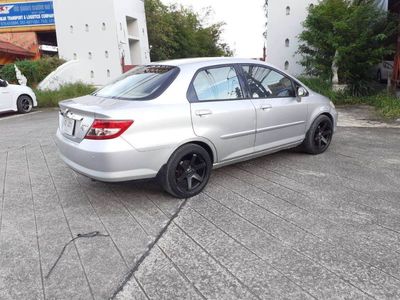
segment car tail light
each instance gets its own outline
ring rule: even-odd
[[[133,120],[107,120],[95,119],[92,125],[86,135],[84,139],[100,140],[113,139],[119,137],[123,133],[133,124]]]

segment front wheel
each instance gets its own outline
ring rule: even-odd
[[[331,142],[333,135],[333,124],[330,118],[325,115],[321,115],[314,121],[310,128],[302,145],[306,153],[313,154],[321,154],[327,150]]]
[[[208,183],[212,167],[212,162],[210,156],[206,150],[200,146],[195,144],[186,144],[175,151],[171,156],[167,164],[163,168],[159,175],[163,188],[172,195],[178,198],[190,198],[200,193]]]
[[[25,95],[22,95],[18,98],[17,103],[18,113],[25,114],[31,112],[33,108],[33,102],[31,98],[29,96]]]

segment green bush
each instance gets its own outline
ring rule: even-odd
[[[342,92],[341,93],[335,92],[332,89],[332,85],[329,80],[324,80],[320,78],[308,77],[301,77],[303,78],[299,78],[304,84],[314,91],[327,97],[330,98],[333,102],[337,103],[342,101],[346,97],[346,93]]]
[[[34,90],[37,97],[38,105],[40,107],[56,107],[60,101],[72,98],[74,98],[90,94],[95,91],[96,88],[94,86],[88,85],[81,83],[77,83],[73,84],[63,85],[59,90],[55,91],[46,90],[44,91],[38,90]]]
[[[400,99],[387,92],[381,92],[379,94],[365,98],[365,103],[373,106],[377,108],[379,114],[386,119],[393,120],[399,118],[400,118]]]
[[[224,23],[212,23],[209,17],[212,13],[211,8],[206,8],[203,15],[197,14],[191,7],[187,8],[176,4],[166,5],[160,0],[145,0],[145,7],[149,43],[151,50],[150,56],[152,61],[159,61],[168,59],[198,57],[228,56],[232,56],[232,52],[227,44],[222,41],[221,36],[223,32]]]
[[[359,0],[355,1],[343,0],[323,0],[312,8],[303,24],[304,30],[299,36],[300,44],[298,52],[302,55],[301,63],[305,68],[307,75],[330,79],[332,75],[332,65],[335,60],[338,67],[339,83],[349,84],[349,92],[356,96],[367,95],[371,93],[371,69],[381,61],[383,57],[394,55],[394,38],[397,31],[398,17],[384,12],[377,7],[375,0]]]
[[[380,89],[372,84],[370,89],[372,92],[367,96],[354,96],[351,91],[339,92],[333,91],[330,81],[324,80],[320,78],[303,77],[299,79],[312,90],[329,98],[337,105],[348,105],[365,104],[373,106],[376,108],[378,113],[384,118],[390,120],[400,118],[400,99],[385,90]]]
[[[15,63],[22,73],[27,79],[28,83],[27,84],[32,87],[36,87],[40,82],[59,66],[63,64],[65,61],[56,57],[45,57],[37,61],[27,60],[23,60],[15,62]],[[3,66],[0,70],[0,77],[6,80],[11,83],[17,83],[17,80],[15,72],[14,63]]]

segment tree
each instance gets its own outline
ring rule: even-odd
[[[299,52],[303,58],[301,63],[305,68],[307,74],[330,79],[332,75],[332,65],[336,54],[336,63],[339,70],[339,79],[341,83],[349,84],[355,93],[362,93],[366,86],[366,82],[370,79],[370,70],[386,56],[394,52],[390,45],[396,26],[392,18],[386,13],[377,8],[374,0],[323,0],[320,4],[309,9],[309,14],[304,23],[304,30],[299,37],[300,43]]]
[[[156,61],[169,59],[193,57],[222,56],[231,56],[232,52],[227,44],[221,42],[221,36],[224,23],[218,23],[207,26],[203,25],[204,21],[201,17],[190,9],[175,5],[169,6],[162,4],[160,0],[146,0],[145,4],[149,41],[151,49],[151,60]],[[207,11],[206,16],[210,13]]]

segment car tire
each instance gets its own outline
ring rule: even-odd
[[[17,108],[19,113],[24,114],[31,112],[33,108],[33,103],[32,98],[26,95],[20,95],[17,101]]]
[[[194,144],[186,144],[176,150],[171,156],[167,163],[160,172],[159,177],[164,190],[173,196],[181,199],[193,197],[201,192],[207,184],[210,177],[212,166],[212,162],[209,154],[205,149],[198,145]]]
[[[306,137],[301,146],[302,149],[307,153],[315,155],[325,152],[328,148],[332,140],[333,134],[333,125],[332,121],[328,116],[324,115],[320,115],[312,124],[306,135]]]

